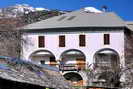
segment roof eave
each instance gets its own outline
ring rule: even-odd
[[[122,30],[120,29],[124,30],[122,29],[127,27],[125,26],[100,26],[102,27],[98,26],[90,26],[88,27],[63,27],[51,28],[47,28],[33,29],[21,29],[22,32],[41,32],[39,31],[43,32],[41,31],[46,32],[50,32],[54,31],[58,32],[59,30],[59,32],[65,30],[63,31],[68,31],[68,32],[72,30],[73,31],[81,31],[82,28],[82,31],[91,31],[91,30],[96,31],[104,31],[105,29],[112,30],[117,30],[115,29]],[[69,31],[69,29],[70,29],[70,30]],[[83,29],[84,29],[85,30],[83,30]]]

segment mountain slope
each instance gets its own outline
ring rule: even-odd
[[[0,11],[0,18],[3,18],[1,19],[6,18],[16,18],[20,17],[23,18],[24,22],[29,24],[30,23],[31,23],[42,20],[55,16],[60,15],[68,12],[56,10],[50,10],[46,8],[39,7],[35,8],[26,4],[18,4],[14,6],[10,6],[6,8],[1,8]]]

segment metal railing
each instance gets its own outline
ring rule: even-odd
[[[87,64],[85,63],[81,63],[75,64],[77,63],[73,64],[62,64],[58,63],[55,63],[51,64],[45,64],[43,65],[48,65],[59,68],[60,71],[79,71],[85,69]]]
[[[59,65],[59,69],[62,71],[79,71],[85,69],[86,65],[85,63],[81,63],[79,64],[69,64]]]
[[[111,68],[112,67],[111,63],[105,62],[102,62],[98,63],[94,63],[94,67],[106,67]]]
[[[58,68],[59,68],[60,71],[78,71],[87,69],[89,64],[85,63],[80,63],[76,64],[78,63],[72,64],[62,64],[58,63],[54,63],[52,64],[44,64],[47,65],[54,66]],[[106,70],[107,69],[111,69],[112,67],[111,63],[105,62],[101,62],[99,63],[93,63],[93,67],[96,68],[100,68],[104,70],[105,69]]]

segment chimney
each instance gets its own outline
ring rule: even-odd
[[[108,7],[105,5],[102,6],[102,11],[105,12],[107,12]]]

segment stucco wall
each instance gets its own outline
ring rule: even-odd
[[[48,50],[53,53],[56,58],[56,60],[59,60],[62,53],[65,51],[72,49],[76,49],[81,51],[85,54],[86,58],[86,62],[90,64],[93,63],[94,58],[93,60],[94,55],[98,50],[106,48],[110,48],[115,50],[119,54],[120,60],[124,65],[124,33],[121,29],[121,31],[97,31],[75,32],[61,32],[39,33],[25,33],[23,36],[23,38],[27,40],[28,43],[27,43],[24,45],[23,46],[22,58],[26,60],[30,60],[29,57],[33,52],[40,50]],[[81,34],[85,34],[86,36],[86,46],[84,47],[79,47],[79,35]],[[38,36],[45,36],[45,48],[38,48]],[[66,39],[66,47],[59,47],[59,35],[65,35]],[[104,45],[103,38],[103,34],[106,34],[104,33],[109,33],[110,35],[110,45]]]

